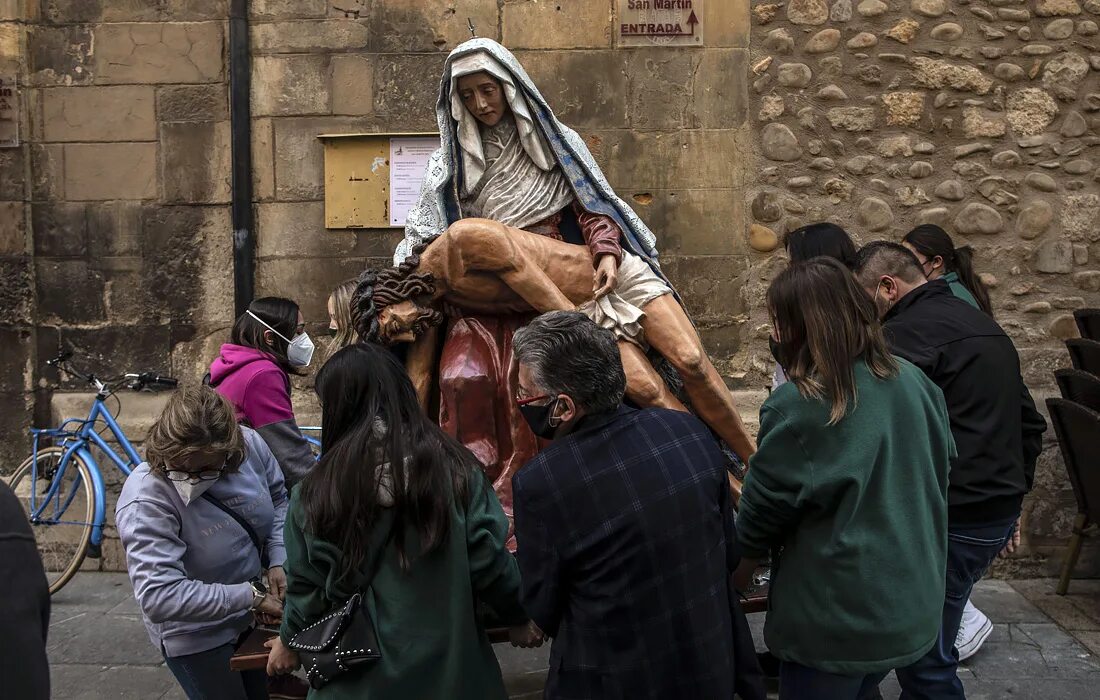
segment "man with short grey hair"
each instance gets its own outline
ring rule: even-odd
[[[729,577],[740,561],[725,456],[707,427],[691,414],[664,409],[635,410],[622,405],[626,381],[614,335],[579,312],[557,311],[541,315],[514,335],[519,407],[535,434],[553,442],[517,472],[513,479],[515,527],[526,611],[553,642],[545,698],[696,698],[764,697],[750,640],[747,652],[739,654],[737,631],[748,632]]]

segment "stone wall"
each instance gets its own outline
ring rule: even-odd
[[[1071,313],[1074,308],[1100,305],[1100,149],[1100,3],[1057,0],[789,0],[785,4],[755,3],[752,8],[751,113],[761,178],[747,191],[754,234],[766,241],[804,223],[827,218],[841,224],[863,241],[879,238],[898,239],[917,223],[935,222],[976,251],[977,265],[990,287],[997,318],[1018,345],[1026,379],[1039,400],[1055,393],[1052,370],[1069,364],[1062,340],[1077,335]],[[1075,507],[1051,430],[1034,491],[1024,510],[1029,555],[1020,565],[1052,571],[1067,537]],[[1100,559],[1094,550],[1082,568],[1096,571]],[[751,316],[763,323],[762,310],[755,304]]]
[[[709,350],[753,422],[771,367],[762,301],[767,282],[786,263],[777,242],[786,229],[815,219],[834,218],[862,239],[899,235],[919,220],[939,221],[976,247],[1001,319],[1020,347],[1029,381],[1039,394],[1052,391],[1050,369],[1067,363],[1059,340],[1073,331],[1067,314],[1076,306],[1100,303],[1096,218],[1100,202],[1091,159],[1100,95],[1091,67],[1100,66],[1095,7],[1048,0],[1032,5],[993,0],[991,5],[869,0],[791,0],[787,5],[704,0],[702,48],[615,48],[613,0],[251,0],[252,113],[258,292],[297,298],[313,331],[322,334],[327,291],[368,264],[386,264],[401,233],[394,230],[324,230],[321,133],[432,131],[440,68],[448,51],[469,36],[467,24],[513,48],[561,119],[580,131],[616,189],[657,233],[664,267],[682,294]],[[22,88],[24,146],[0,153],[0,474],[26,453],[25,428],[76,405],[52,392],[82,389],[42,368],[62,339],[103,374],[154,368],[197,382],[233,321],[226,0],[0,0],[0,72],[18,75]],[[1063,544],[1073,506],[1054,449],[1047,449],[1028,520],[1031,570]],[[316,418],[305,380],[294,397],[305,422]]]

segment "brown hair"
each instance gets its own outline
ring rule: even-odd
[[[327,352],[329,358],[339,350],[357,342],[358,338],[352,319],[352,298],[358,285],[358,279],[353,278],[343,282],[334,289],[330,296],[332,302],[335,319],[338,327],[336,332],[328,343]]]
[[[210,387],[199,385],[179,390],[170,399],[149,433],[145,445],[146,460],[153,472],[163,476],[170,464],[197,452],[206,451],[226,454],[228,468],[236,469],[246,456],[244,440],[232,403]]]
[[[836,260],[824,257],[817,257],[789,267],[773,281],[767,292],[767,306],[780,335],[778,359],[792,382],[803,396],[826,400],[831,404],[829,425],[836,425],[857,402],[854,368],[856,361],[865,361],[872,374],[879,379],[894,377],[898,371],[898,364],[887,349],[872,300],[858,286],[849,270]]]
[[[415,272],[420,263],[420,256],[430,241],[414,248],[411,254],[397,267],[380,270],[367,268],[359,277],[357,286],[351,300],[351,310],[354,327],[360,339],[367,342],[380,342],[378,315],[387,306],[405,301],[417,296],[432,295],[435,291],[434,277],[430,274]],[[443,317],[440,312],[432,310],[428,317],[413,329],[417,336],[424,330],[423,326],[440,324]]]

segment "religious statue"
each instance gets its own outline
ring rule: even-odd
[[[638,405],[688,410],[652,362],[654,351],[677,371],[689,406],[746,464],[755,447],[740,419],[729,391],[704,351],[698,335],[656,259],[655,236],[614,192],[578,134],[559,122],[523,68],[508,50],[492,40],[477,38],[459,45],[446,60],[437,108],[442,147],[430,159],[420,198],[407,217],[406,236],[395,252],[395,268],[363,273],[353,304],[361,337],[389,344],[410,342],[406,364],[424,406],[429,406],[438,392],[440,425],[474,452],[485,466],[510,516],[510,478],[540,447],[515,406],[515,378],[510,375],[512,333],[540,311],[578,308],[617,336],[628,381],[627,398]],[[447,319],[440,350],[440,328]]]

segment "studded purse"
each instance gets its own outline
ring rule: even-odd
[[[377,558],[373,570],[358,592],[352,595],[346,603],[312,625],[302,630],[291,639],[288,646],[299,654],[310,685],[314,689],[319,689],[340,675],[370,666],[381,658],[375,624],[368,612],[363,592],[368,587],[383,559],[390,537],[387,536],[381,552]]]

